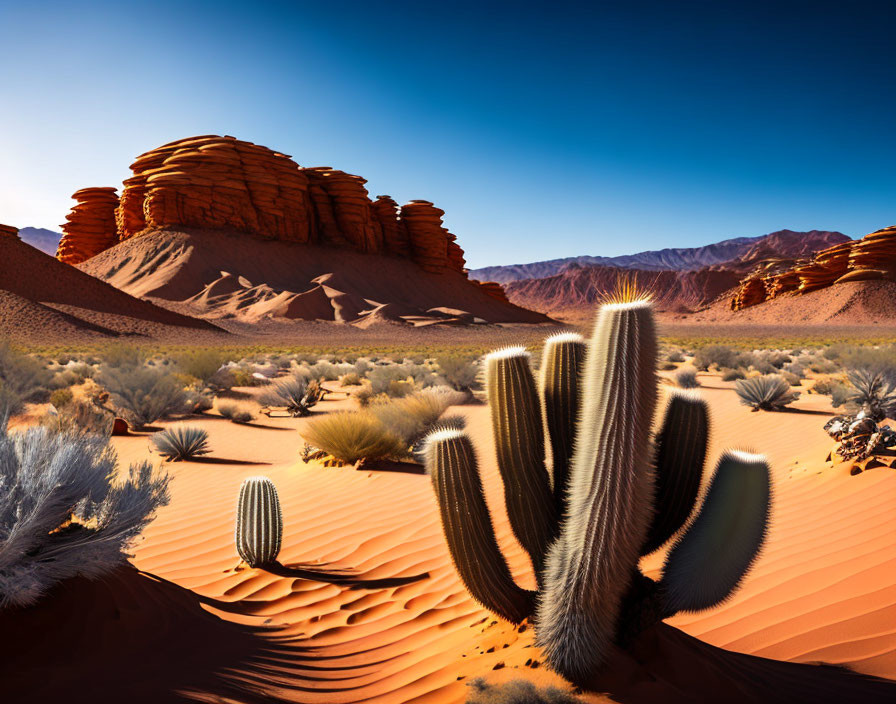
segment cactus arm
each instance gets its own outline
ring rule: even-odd
[[[536,575],[540,579],[546,553],[556,534],[557,524],[556,510],[544,461],[544,432],[535,381],[530,368],[528,354],[522,347],[511,347],[491,353],[486,358],[487,388],[499,470],[503,480],[507,512],[513,532],[531,558]]]
[[[696,392],[684,390],[674,390],[667,404],[661,429],[656,439],[655,514],[642,554],[649,554],[663,545],[683,526],[694,510],[699,491],[708,443],[709,423],[708,409],[705,402]]]
[[[566,515],[569,465],[572,455],[579,404],[579,378],[585,355],[585,344],[582,336],[575,333],[562,333],[548,337],[544,344],[539,383],[542,406],[550,453],[549,464],[551,472],[552,486],[558,518]]]
[[[755,560],[765,540],[770,509],[771,494],[768,462],[764,456],[728,450],[721,457],[699,514],[689,528],[677,541],[670,551],[665,564],[661,587],[665,594],[667,616],[682,611],[697,611],[713,607],[727,599],[736,589]]]
[[[238,501],[235,539],[238,553],[243,560],[252,567],[262,566],[273,563],[276,559],[281,548],[283,524],[279,499],[273,483],[267,477],[249,477],[241,485]]]
[[[486,608],[513,623],[518,623],[531,615],[533,608],[533,594],[521,588],[514,582],[504,557],[496,541],[493,526],[483,493],[475,455],[471,442],[464,432],[454,429],[441,429],[429,435],[425,444],[425,459],[427,470],[430,475],[441,515],[443,530],[453,562],[463,582],[473,597]]]
[[[578,685],[586,684],[602,665],[617,634],[620,604],[629,587],[652,516],[651,424],[656,402],[656,335],[650,301],[641,300],[601,306],[582,378],[582,407],[569,483],[569,514],[557,543],[552,546],[546,569],[545,588],[537,612],[537,640],[553,668]]]

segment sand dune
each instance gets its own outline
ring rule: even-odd
[[[163,339],[187,334],[191,337],[221,335],[223,331],[208,322],[175,313],[130,295],[62,263],[15,238],[0,237],[0,334],[13,338],[63,340],[68,341],[124,335],[137,335]]]
[[[521,676],[541,682],[567,686],[544,666],[530,627],[501,623],[470,600],[450,563],[427,476],[305,465],[297,459],[303,420],[267,419],[256,429],[209,417],[194,423],[209,429],[213,451],[209,461],[172,464],[172,500],[146,532],[136,552],[135,566],[176,586],[127,573],[96,587],[93,597],[36,608],[15,617],[14,628],[40,627],[40,615],[86,603],[72,647],[98,627],[91,651],[99,658],[141,632],[133,619],[159,619],[161,634],[175,649],[145,647],[138,659],[145,673],[117,679],[93,701],[131,701],[146,675],[154,692],[189,689],[192,701],[253,701],[259,690],[272,702],[462,702],[467,680],[480,675],[496,680]],[[753,413],[739,404],[729,384],[700,375],[713,413],[713,459],[724,446],[752,447],[769,455],[774,473],[775,505],[768,545],[736,598],[711,612],[670,620],[684,635],[663,626],[647,636],[632,653],[621,656],[603,686],[619,702],[712,701],[720,686],[729,688],[729,701],[752,701],[761,690],[765,701],[797,701],[793,692],[805,692],[810,701],[888,701],[894,689],[860,684],[838,671],[771,663],[736,653],[800,663],[824,662],[896,679],[896,605],[892,576],[896,571],[896,532],[892,522],[896,477],[892,470],[872,470],[855,477],[824,463],[830,443],[822,428],[826,410],[820,397],[804,396],[793,413]],[[286,568],[346,570],[361,584],[337,584],[239,567],[232,536],[237,489],[244,477],[263,473],[276,483],[284,509],[285,535],[280,560]],[[486,407],[473,405],[451,409],[467,415],[484,469],[486,494],[495,514],[499,541],[518,580],[532,586],[529,563],[509,531],[493,456]],[[216,622],[203,620],[195,628],[212,638],[204,650],[180,648],[197,617],[197,600]],[[125,462],[147,456],[147,436],[135,435],[114,440]],[[45,667],[67,656],[65,647],[41,655],[8,653],[11,663],[39,662]],[[110,622],[108,610],[127,598],[139,600],[141,611]],[[351,402],[334,394],[316,407],[320,413],[348,406]],[[72,692],[47,682],[41,702]],[[380,588],[363,581],[405,577],[408,583]],[[210,651],[223,678],[206,677]],[[659,567],[661,554],[644,558],[647,571]],[[587,701],[610,701],[593,693]]]
[[[211,231],[173,232],[158,231],[124,241],[79,265],[80,269],[136,296],[147,296],[164,306],[176,301],[178,309],[209,319],[229,318],[249,323],[270,319],[309,321],[319,320],[368,326],[371,322],[428,323],[545,323],[549,318],[489,296],[485,290],[456,271],[428,272],[406,259],[361,253],[349,250],[263,240]]]

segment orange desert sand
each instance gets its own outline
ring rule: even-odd
[[[514,627],[493,617],[470,599],[450,562],[428,476],[401,471],[356,470],[300,462],[302,419],[262,419],[252,428],[212,416],[188,422],[208,429],[213,453],[206,461],[170,464],[172,498],[138,543],[133,566],[97,584],[77,580],[60,585],[35,608],[3,614],[1,656],[6,663],[5,696],[27,696],[29,701],[72,701],[73,693],[82,692],[93,702],[462,702],[470,680],[481,675],[495,682],[518,677],[569,688],[545,667],[529,626]],[[896,678],[896,523],[896,472],[885,467],[850,476],[846,467],[825,462],[832,443],[821,428],[830,412],[826,397],[803,394],[792,413],[750,412],[718,376],[701,373],[702,392],[712,408],[711,463],[724,447],[750,448],[768,454],[773,470],[774,501],[770,534],[758,562],[732,601],[707,613],[674,617],[669,623],[707,643],[733,651],[797,663],[827,663],[886,678]],[[275,481],[284,509],[284,540],[279,562],[297,572],[278,574],[239,566],[233,538],[235,502],[243,478],[261,474]],[[771,682],[785,701],[876,701],[835,695],[824,681],[831,668],[795,668],[778,684],[761,661],[744,658],[733,668],[717,650],[696,644],[711,654],[699,676],[729,676],[740,665],[743,680]],[[532,586],[530,568],[507,523],[493,455],[487,406],[465,405],[448,411],[464,413],[475,439],[500,542],[519,581]],[[640,680],[636,670],[617,673],[613,701],[696,701],[664,682]],[[123,464],[150,457],[146,434],[113,439]],[[349,572],[357,584],[330,584],[298,576],[314,568]],[[314,409],[317,414],[355,405],[343,393],[333,393]],[[688,669],[695,645],[673,647],[670,668]],[[662,554],[644,558],[648,575],[661,565]],[[602,695],[588,694],[585,701],[612,701]]]

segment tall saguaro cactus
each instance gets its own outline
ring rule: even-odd
[[[425,459],[432,478],[451,555],[465,585],[480,603],[513,623],[532,618],[537,640],[552,667],[575,683],[585,686],[600,670],[612,646],[624,645],[648,625],[676,612],[711,608],[731,595],[753,563],[764,541],[770,502],[769,466],[763,456],[730,450],[722,455],[699,512],[697,504],[710,428],[706,404],[693,392],[671,394],[657,436],[651,430],[657,399],[657,343],[651,302],[630,293],[601,307],[590,342],[569,334],[547,340],[537,391],[525,350],[510,347],[487,356],[488,391],[497,456],[511,528],[532,559],[539,593],[524,591],[514,582],[496,542],[469,438],[461,430],[445,429],[429,435]],[[674,539],[659,583],[638,572],[638,560]]]
[[[237,550],[241,558],[252,567],[268,565],[275,561],[280,551],[283,528],[282,516],[279,499],[274,484],[266,477],[249,477],[241,485],[238,501],[235,537]]]

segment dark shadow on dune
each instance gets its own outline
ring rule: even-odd
[[[195,457],[189,460],[192,463],[202,464],[223,465],[250,466],[270,466],[271,462],[259,462],[226,458],[210,457],[205,456],[201,457]]]
[[[421,475],[426,475],[426,470],[423,465],[416,463],[387,460],[373,460],[375,461],[363,462],[355,465],[355,469],[359,471],[365,471],[388,472]]]
[[[204,701],[237,701],[249,704],[280,704],[286,701],[264,688],[270,682],[257,676],[261,664],[275,652],[276,630],[229,623],[203,608],[203,598],[190,591],[127,566],[96,582],[77,577],[59,584],[31,607],[0,611],[0,679],[3,683],[2,701],[56,704],[65,701],[89,701],[95,704],[150,704]]]
[[[326,569],[320,566],[302,564],[289,567],[276,562],[263,568],[276,576],[296,578],[347,586],[353,589],[374,589],[401,586],[419,581],[428,578],[429,574],[425,573],[404,577],[378,578],[368,579],[358,574],[341,568],[333,569]]]
[[[872,704],[896,701],[896,682],[862,675],[840,667],[783,662],[728,651],[706,643],[662,623],[645,632],[628,651],[615,653],[604,673],[589,689],[607,693],[616,701],[626,704],[670,703],[783,704],[802,702],[841,704],[849,702]]]

